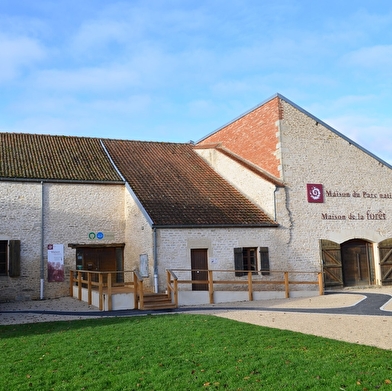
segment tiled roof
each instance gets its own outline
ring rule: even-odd
[[[110,140],[103,140],[104,144],[115,164],[130,185],[135,194],[156,226],[276,226],[275,222],[221,177],[193,150],[193,146],[188,144],[149,142]]]
[[[6,133],[0,133],[0,178],[56,180],[77,181],[119,182],[121,179],[102,147],[99,139],[62,136]]]

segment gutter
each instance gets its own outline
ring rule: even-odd
[[[74,180],[68,179],[70,180],[64,179],[65,180],[59,179],[42,179],[22,178],[18,178],[0,177],[0,181],[7,182],[5,181],[16,182],[33,182],[31,183],[37,182],[54,183],[58,183],[81,184],[86,184],[109,185],[124,185],[124,182],[120,181],[101,181],[79,180]]]
[[[156,224],[152,225],[154,229],[158,228],[165,229],[195,229],[200,228],[204,229],[209,228],[275,228],[279,227],[279,223],[268,223],[264,224],[239,224],[235,225],[231,224],[224,225],[226,224],[203,224],[205,225],[200,224],[184,225]]]

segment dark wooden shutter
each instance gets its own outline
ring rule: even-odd
[[[269,251],[268,247],[261,247],[259,248],[260,260],[260,270],[262,275],[269,275],[270,268],[269,257]]]
[[[10,240],[9,243],[9,276],[12,277],[19,277],[21,272],[20,257],[20,240]]]
[[[327,240],[320,240],[321,254],[323,265],[323,269],[324,287],[343,287],[343,276],[341,256],[341,251],[340,244]]]
[[[379,250],[380,265],[381,273],[381,277],[382,285],[392,285],[392,239],[387,239],[381,242],[380,242],[378,246]]]
[[[239,271],[235,273],[235,276],[239,277],[244,275],[247,273],[243,272],[244,268],[243,257],[243,248],[234,248],[234,260],[235,270],[237,270]]]

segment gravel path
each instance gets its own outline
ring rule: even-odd
[[[206,313],[239,321],[258,325],[295,331],[334,339],[392,350],[392,301],[388,301],[392,295],[392,288],[376,288],[357,291],[351,291],[308,298],[300,298],[256,301],[252,302],[228,303],[224,305],[209,305],[193,307],[180,308],[178,312],[195,313]],[[107,316],[121,316],[144,315],[138,311],[119,311],[111,314],[100,312],[94,307],[70,297],[65,298],[37,301],[6,303],[0,303],[0,324],[4,325],[78,319]],[[384,305],[381,312],[379,308],[367,308],[365,304],[371,302],[368,298],[374,292]],[[377,313],[377,315],[369,315],[365,313]]]

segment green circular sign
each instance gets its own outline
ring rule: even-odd
[[[88,238],[92,240],[95,239],[96,236],[94,232],[90,232],[88,236],[90,237]]]

